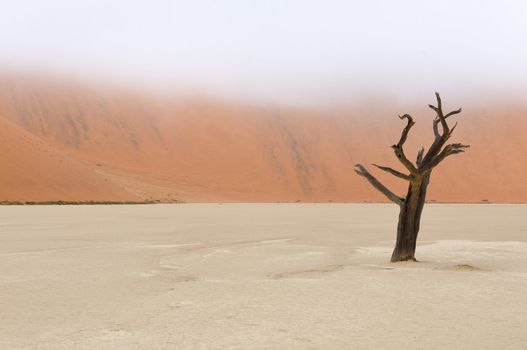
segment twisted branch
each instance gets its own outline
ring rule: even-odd
[[[470,145],[465,145],[460,143],[456,143],[454,144],[450,144],[444,147],[443,150],[424,167],[422,169],[423,172],[431,171],[431,170],[447,157],[451,155],[460,153],[465,152],[465,149],[470,147]]]
[[[435,111],[437,116],[433,121],[433,130],[435,137],[434,141],[430,147],[428,151],[418,166],[420,169],[426,167],[427,171],[431,169],[430,164],[441,151],[442,148],[451,136],[453,132],[457,125],[457,123],[450,129],[448,125],[446,119],[454,115],[458,114],[462,112],[461,108],[457,109],[446,114],[445,115],[442,109],[442,103],[440,95],[436,92],[435,94],[437,102],[437,106],[429,105],[429,107]],[[442,124],[442,133],[439,132],[438,128],[438,124]],[[439,164],[434,161],[434,164]]]
[[[412,118],[409,114],[407,114],[398,117],[402,120],[406,119],[408,120],[407,124],[403,130],[399,142],[395,145],[391,146],[395,154],[400,161],[410,172],[410,174],[415,174],[417,171],[416,167],[409,161],[404,152],[403,146],[406,141],[409,132],[412,127],[415,123]]]

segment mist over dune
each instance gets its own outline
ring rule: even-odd
[[[383,197],[364,183],[353,171],[355,163],[375,163],[399,167],[389,146],[398,140],[402,126],[396,115],[408,112],[418,121],[408,140],[407,153],[412,159],[421,145],[428,146],[432,140],[431,120],[434,114],[424,106],[433,100],[433,90],[429,99],[403,106],[381,96],[357,100],[347,105],[327,105],[323,107],[290,107],[201,97],[181,99],[153,96],[146,93],[96,87],[49,78],[40,79],[3,74],[0,78],[0,146],[4,154],[3,171],[0,177],[0,200],[135,200],[152,199],[164,201],[299,201],[337,202],[384,201]],[[486,99],[483,104],[466,103],[453,139],[473,146],[463,155],[447,159],[432,175],[428,199],[439,201],[470,202],[527,202],[527,144],[522,132],[527,125],[527,107],[520,102]],[[384,174],[378,174],[387,185],[400,192],[405,192],[405,184]],[[457,108],[458,99],[444,91],[447,107]]]

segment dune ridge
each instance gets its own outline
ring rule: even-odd
[[[0,200],[44,201],[49,200],[98,200],[135,201],[150,200],[194,202],[339,202],[386,201],[352,172],[355,163],[378,163],[399,168],[389,146],[397,140],[402,126],[395,115],[405,112],[412,113],[417,123],[408,140],[407,153],[413,158],[421,145],[428,146],[432,139],[431,112],[419,104],[403,107],[382,99],[358,102],[354,104],[313,109],[229,102],[204,98],[171,99],[153,97],[145,93],[96,88],[81,84],[50,79],[35,79],[0,75],[0,142],[4,155],[4,169],[0,176]],[[527,143],[522,135],[526,125],[527,106],[519,102],[509,103],[488,100],[484,105],[465,105],[453,140],[473,145],[466,154],[448,159],[432,175],[429,200],[444,202],[527,202]],[[382,180],[396,191],[405,192],[405,184],[387,175],[377,173]]]

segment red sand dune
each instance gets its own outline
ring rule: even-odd
[[[17,201],[30,200],[34,201],[61,200],[75,201],[88,199],[101,201],[108,200],[120,201],[125,200],[138,200],[139,198],[125,190],[118,184],[112,182],[103,176],[98,174],[88,167],[54,149],[38,138],[5,119],[0,118],[0,141],[2,152],[2,171],[0,172],[1,200],[12,200]]]
[[[314,110],[233,103],[202,99],[173,101],[157,99],[136,93],[89,88],[51,80],[7,76],[0,79],[0,146],[2,150],[3,170],[0,174],[0,200],[137,200],[148,199],[188,201],[384,201],[383,197],[352,171],[355,163],[378,163],[400,168],[389,146],[398,140],[402,124],[395,115],[411,111],[417,122],[408,140],[407,153],[413,158],[419,147],[432,142],[431,111],[420,107],[402,108],[386,101],[366,101],[344,108],[330,108]],[[527,142],[523,135],[527,122],[527,107],[517,104],[487,101],[484,107],[464,106],[453,141],[472,144],[467,153],[450,157],[434,171],[428,199],[440,201],[480,202],[484,199],[493,202],[527,202]],[[404,193],[404,182],[373,170],[389,187]]]

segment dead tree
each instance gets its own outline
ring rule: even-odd
[[[398,143],[390,147],[407,171],[404,173],[388,167],[372,164],[376,167],[408,182],[409,184],[407,193],[404,198],[395,194],[369,173],[363,165],[357,163],[355,170],[357,174],[367,179],[371,185],[381,192],[390,200],[400,206],[396,244],[391,258],[391,262],[406,261],[411,260],[416,261],[415,256],[416,243],[419,230],[422,211],[425,203],[426,192],[428,187],[432,170],[448,156],[462,152],[470,146],[459,143],[446,144],[456,127],[457,123],[451,127],[447,124],[447,119],[461,112],[462,108],[444,114],[440,96],[436,91],[437,106],[429,105],[436,113],[433,123],[434,140],[427,152],[423,148],[418,152],[415,164],[406,157],[403,147],[410,130],[415,123],[410,115],[406,114],[398,118],[407,121]]]

